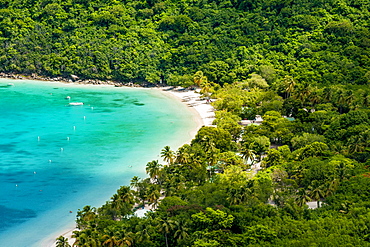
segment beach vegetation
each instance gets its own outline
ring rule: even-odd
[[[60,1],[20,0],[0,2],[0,72],[7,74],[20,74],[34,77],[41,76],[51,78],[112,80],[118,83],[156,84],[197,88],[216,111],[215,126],[202,126],[191,142],[174,151],[167,145],[159,153],[165,164],[150,160],[146,166],[147,178],[132,177],[130,186],[121,186],[105,204],[98,208],[86,206],[77,212],[74,246],[350,246],[370,246],[369,214],[370,158],[370,59],[369,2],[344,0],[334,1],[197,1],[90,1],[76,0]],[[143,218],[134,214],[145,207],[148,211]],[[68,246],[63,236],[57,240],[60,246]]]

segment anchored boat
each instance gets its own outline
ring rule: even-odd
[[[70,102],[69,105],[71,106],[75,106],[82,105],[85,103],[81,102]]]

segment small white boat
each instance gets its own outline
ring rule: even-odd
[[[13,83],[9,83],[6,85],[10,86],[14,86],[14,84]]]
[[[71,106],[75,106],[82,105],[85,103],[81,102],[72,102],[68,104]]]
[[[68,99],[68,100],[72,98],[69,96],[68,96],[64,99]]]

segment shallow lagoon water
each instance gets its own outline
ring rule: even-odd
[[[0,246],[22,247],[27,246],[40,246],[40,241],[74,225],[75,215],[78,209],[82,209],[85,205],[102,206],[121,185],[128,185],[132,176],[146,177],[145,170],[146,163],[154,159],[161,160],[159,156],[160,151],[166,144],[175,149],[192,137],[188,134],[197,127],[192,113],[184,104],[166,96],[158,90],[79,85],[45,82],[0,79],[0,188]],[[69,102],[84,102],[82,106],[68,106]]]

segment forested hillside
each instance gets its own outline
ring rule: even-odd
[[[148,178],[132,178],[130,186],[123,186],[100,208],[85,207],[77,213],[76,246],[191,246],[195,247],[242,246],[370,246],[370,109],[370,12],[370,2],[366,0],[232,0],[228,1],[194,0],[141,1],[33,0],[0,0],[0,72],[68,78],[75,75],[83,79],[96,79],[132,82],[165,83],[169,85],[197,86],[204,97],[212,99],[216,114],[215,127],[202,127],[191,142],[174,151],[166,145],[161,153],[162,160],[149,161],[146,166]],[[143,218],[135,217],[132,208],[147,205],[154,209]],[[65,238],[59,237],[57,246],[68,246]],[[307,202],[316,203],[317,209],[308,209]],[[255,115],[261,115],[263,120],[256,123]]]
[[[312,84],[367,84],[370,79],[370,61],[369,0],[303,0],[299,1],[285,0],[239,0],[223,1],[201,0],[164,1],[156,0],[131,1],[101,0],[0,0],[0,72],[6,72],[67,77],[72,74],[82,78],[107,79],[126,82],[133,81],[165,82],[169,84],[183,83],[197,71],[203,71],[210,81],[222,84],[246,79],[252,73],[258,73],[270,83],[280,83],[285,76],[291,76],[298,81]]]

